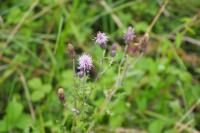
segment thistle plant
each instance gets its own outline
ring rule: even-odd
[[[200,4],[200,0],[194,0],[190,1],[184,0],[101,0],[94,1],[90,0],[31,0],[26,2],[22,2],[18,0],[2,0],[0,14],[0,112],[0,133],[98,133],[194,133],[200,132],[200,58],[200,38],[199,34],[200,26],[200,14],[199,10]],[[153,45],[149,46],[149,35],[151,35]]]
[[[107,105],[110,101],[112,97],[121,85],[124,79],[129,68],[130,62],[134,61],[128,58],[128,49],[129,45],[135,41],[136,36],[133,27],[128,27],[128,28],[123,37],[125,45],[123,55],[119,61],[114,59],[117,54],[117,50],[118,44],[114,42],[110,47],[109,51],[110,55],[106,55],[106,50],[108,46],[108,36],[104,33],[99,31],[95,38],[95,43],[99,45],[102,50],[103,57],[101,57],[98,66],[101,66],[99,70],[96,69],[98,74],[96,76],[95,80],[91,80],[90,73],[91,70],[94,69],[96,64],[94,64],[91,54],[85,52],[76,57],[76,53],[72,45],[73,44],[68,44],[68,54],[73,61],[74,79],[73,96],[73,100],[74,104],[68,104],[68,103],[64,95],[64,91],[61,87],[58,91],[58,97],[61,102],[65,102],[65,105],[70,105],[72,106],[67,106],[67,110],[73,114],[73,120],[71,130],[73,132],[91,132],[97,121],[96,115],[104,113]],[[113,64],[119,62],[118,68],[118,74],[116,78],[116,82],[114,87],[107,92],[105,100],[101,106],[95,106],[90,104],[90,96],[92,93],[92,89],[90,83],[94,82],[94,84],[100,80],[107,71],[111,68]],[[140,41],[135,43],[135,52],[140,51],[141,53],[145,51],[148,41],[148,34],[145,34]],[[82,129],[80,130],[80,125],[77,125],[81,122],[85,123],[81,127]],[[107,62],[106,59],[110,59]]]

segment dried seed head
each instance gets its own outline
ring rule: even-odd
[[[68,43],[67,50],[68,48],[68,53],[71,59],[72,58],[73,60],[73,57],[74,59],[76,54],[73,46],[71,43]]]
[[[64,102],[65,101],[65,97],[64,90],[63,88],[59,88],[57,92],[58,97],[61,102]]]

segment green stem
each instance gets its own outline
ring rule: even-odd
[[[108,66],[101,71],[97,76],[95,80],[95,82],[109,69],[113,63],[114,62],[114,58],[112,57]]]
[[[77,98],[76,93],[77,93],[76,88],[76,84],[75,80],[76,76],[75,78],[76,75],[75,70],[75,59],[73,59],[73,74],[74,72],[73,77],[73,84],[74,98],[74,106],[75,110],[77,107],[76,96]],[[76,121],[77,117],[76,119],[76,113],[74,113],[73,118],[72,128],[72,132],[75,132]]]
[[[104,59],[106,51],[104,48],[102,57],[101,62],[102,67],[104,63]]]
[[[124,61],[125,63],[127,48],[128,50],[128,44],[126,44],[124,50],[123,58],[122,59],[118,68],[118,74],[116,83],[116,87],[118,87],[120,84],[120,78],[121,70],[123,66]]]

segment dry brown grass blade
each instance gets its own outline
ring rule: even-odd
[[[28,88],[26,80],[24,76],[21,72],[19,72],[20,80],[22,83],[25,93],[26,98],[28,103],[29,108],[33,122],[35,121],[35,113],[31,99],[30,93]]]
[[[169,0],[166,0],[165,2],[160,8],[158,12],[151,23],[146,32],[146,33],[150,33],[152,29],[158,20],[161,14],[162,14],[166,7],[169,2]]]

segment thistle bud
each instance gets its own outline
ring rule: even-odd
[[[68,53],[71,59],[72,58],[73,60],[73,57],[74,59],[76,54],[73,46],[71,43],[68,43],[67,50],[68,48]]]
[[[116,55],[117,44],[113,44],[111,47],[111,57],[115,57]]]
[[[65,97],[64,90],[63,88],[59,88],[57,92],[58,97],[61,102],[64,102],[65,101]]]
[[[117,48],[117,44],[114,43],[111,47],[112,50],[116,50]]]
[[[116,55],[116,50],[112,50],[111,53],[111,57],[115,57]]]

